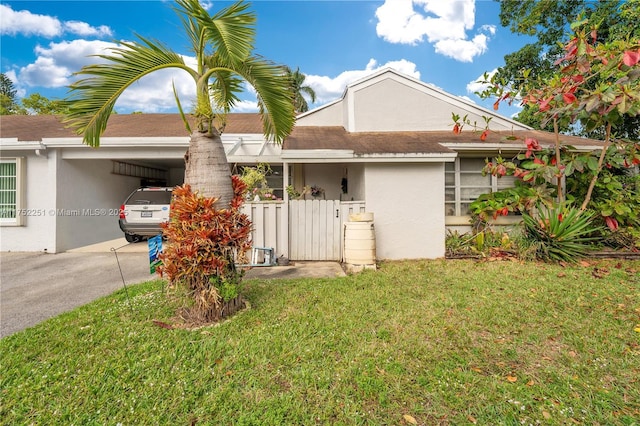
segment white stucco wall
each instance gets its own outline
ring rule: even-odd
[[[341,181],[345,173],[346,167],[339,164],[326,164],[308,164],[304,166],[304,175],[305,185],[311,186],[316,185],[324,189],[325,191],[325,199],[340,200],[341,198]],[[307,200],[312,197],[307,196]]]
[[[58,165],[57,198],[57,206],[58,210],[56,240],[58,252],[98,242],[122,237],[123,234],[118,225],[118,209],[128,195],[140,185],[140,178],[131,177],[112,174],[112,162],[108,160],[61,160]]]
[[[479,128],[484,128],[485,124],[482,115],[493,116],[490,112],[476,110],[461,99],[453,96],[443,94],[435,90],[416,83],[410,80],[399,80],[390,77],[359,89],[353,88],[353,121],[351,125],[352,131],[360,132],[369,131],[444,131],[451,130],[453,125],[452,113],[467,117],[472,124],[475,122]],[[499,117],[494,117],[491,123],[492,130],[510,130],[514,127],[512,122],[508,122]]]
[[[374,213],[374,221],[376,241],[376,254],[378,259],[403,259],[438,258],[445,256],[444,184],[444,163],[370,164],[364,166],[366,202],[366,211]]]
[[[21,226],[0,226],[0,251],[46,251],[52,253],[56,253],[55,234],[55,214],[50,214],[51,209],[55,209],[56,201],[56,168],[57,156],[55,150],[48,150],[48,158],[37,157],[33,151],[17,151],[2,153],[7,157],[24,157],[24,191],[25,203],[21,206],[25,211]]]
[[[296,126],[344,126],[344,116],[345,112],[343,109],[343,104],[341,100],[335,103],[314,111],[312,114],[304,115],[296,119]]]
[[[358,201],[365,200],[365,191],[364,168],[364,163],[353,163],[348,165],[348,193],[343,198],[344,200],[351,201]]]

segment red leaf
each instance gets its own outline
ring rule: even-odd
[[[481,135],[480,137],[481,141],[485,141],[486,140],[488,135],[489,135],[489,130],[484,130],[484,131]]]
[[[623,56],[623,63],[626,65],[630,67],[634,65],[639,62],[640,62],[640,50],[639,52],[629,51],[625,51],[624,55]]]
[[[525,143],[527,146],[528,150],[540,150],[541,148],[540,144],[539,143],[536,139],[528,137],[526,138],[525,139]]]
[[[608,216],[606,217],[605,218],[605,222],[607,226],[610,230],[615,231],[618,229],[618,223],[616,219],[612,217]]]
[[[499,100],[497,101],[493,104],[493,108],[494,110],[498,110],[499,108]]]
[[[564,93],[563,95],[563,99],[567,104],[571,104],[577,101],[577,100],[576,96],[571,93]]]
[[[461,130],[459,124],[456,123],[453,128],[454,135],[455,134],[459,134]]]
[[[553,98],[549,98],[544,100],[540,103],[539,110],[541,111],[545,111],[549,109],[550,107],[549,103],[552,99]]]

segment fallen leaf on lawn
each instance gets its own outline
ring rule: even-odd
[[[561,278],[566,276],[567,274],[565,272],[561,272],[557,274],[558,275],[556,276]]]
[[[173,329],[173,326],[164,322],[157,320],[152,320],[152,321],[155,325],[169,330]]]
[[[479,373],[480,373],[483,371],[479,368],[471,368],[472,371]]]
[[[468,415],[467,418],[472,424],[476,424],[477,423],[477,419],[470,415]]]
[[[545,419],[549,419],[551,418],[551,414],[549,412],[545,411],[543,411],[542,414]]]
[[[640,333],[640,327],[636,327],[635,329],[634,327],[634,331]]]
[[[507,376],[506,379],[507,381],[512,383],[517,381],[517,377],[515,376]]]
[[[530,387],[534,385],[535,384],[534,380],[530,380],[526,385]]]
[[[570,351],[569,350],[568,355],[574,358],[578,355],[577,354],[575,351]]]
[[[403,419],[408,423],[410,424],[417,425],[417,421],[416,420],[413,416],[406,414],[404,416],[403,414]]]
[[[586,267],[590,266],[590,263],[586,261],[583,260],[579,262],[580,265],[584,267]]]

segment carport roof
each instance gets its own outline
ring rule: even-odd
[[[189,137],[179,114],[114,114],[109,121],[103,137]],[[41,141],[46,138],[74,138],[79,137],[70,129],[66,128],[59,117],[51,115],[3,115],[0,119],[0,138],[15,138],[19,141]],[[262,134],[263,130],[262,123],[259,115],[254,113],[236,113],[227,115],[227,122],[224,133],[250,134]]]

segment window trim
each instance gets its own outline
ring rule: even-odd
[[[22,226],[24,223],[24,219],[25,215],[17,213],[19,211],[24,209],[25,167],[25,157],[0,157],[0,163],[14,163],[16,167],[15,177],[16,175],[16,214],[14,218],[0,218],[0,226]]]
[[[473,174],[472,172],[466,171],[462,172],[460,162],[466,160],[474,160],[490,158],[494,162],[496,161],[495,157],[485,156],[480,157],[472,156],[468,157],[456,157],[454,162],[447,164],[453,164],[453,171],[448,171],[445,165],[445,175],[450,174],[454,175],[453,185],[447,185],[445,176],[445,192],[449,189],[453,189],[454,193],[454,201],[448,201],[445,198],[445,223],[448,225],[468,225],[471,219],[471,215],[465,215],[461,214],[461,205],[469,202],[461,199],[462,190],[472,188],[471,186],[461,187],[461,174]],[[510,186],[504,186],[501,179],[496,176],[488,175],[490,178],[490,192],[496,192]],[[495,224],[511,224],[520,221],[520,217],[506,217],[495,220]],[[451,215],[446,214],[447,207],[453,205],[455,214]],[[481,174],[480,169],[477,174]]]

